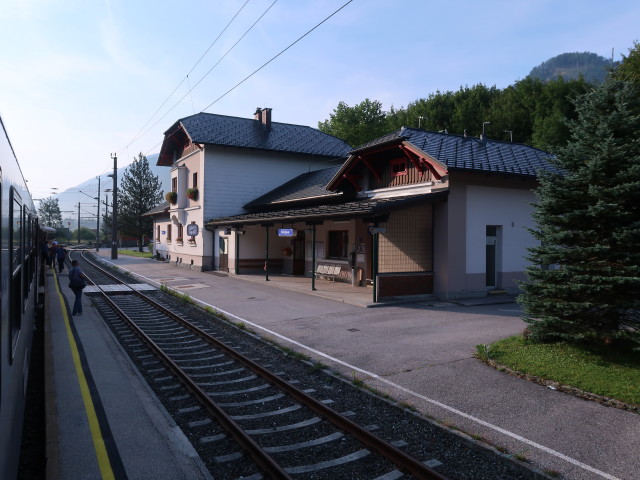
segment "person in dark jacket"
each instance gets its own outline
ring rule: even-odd
[[[58,244],[56,250],[56,254],[57,264],[58,262],[59,273],[63,272],[64,266],[64,262],[66,255],[66,251],[64,247],[62,245]]]
[[[45,240],[43,240],[41,246],[41,252],[40,250],[42,266],[48,265],[49,259],[49,243]]]
[[[49,248],[47,266],[50,268],[55,269],[56,259],[56,252],[58,244],[58,242],[53,240],[50,244]]]
[[[79,266],[77,260],[72,260],[71,265],[73,266],[69,270],[68,276],[69,278],[69,286],[75,295],[75,299],[72,314],[74,316],[82,316],[82,291],[86,284],[86,278]]]

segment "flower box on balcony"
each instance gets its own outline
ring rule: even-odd
[[[198,199],[198,195],[199,193],[197,188],[188,188],[186,191],[186,197],[192,200],[196,200]]]
[[[171,204],[176,204],[177,202],[177,193],[172,191],[173,192],[169,192],[165,195],[165,199]]]

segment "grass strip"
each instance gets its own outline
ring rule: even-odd
[[[136,250],[119,250],[118,252],[121,254],[131,256],[145,258],[151,258],[154,256],[149,252],[140,252]]]
[[[598,395],[615,399],[640,406],[640,356],[637,352],[604,350],[596,351],[565,343],[547,343],[543,344],[530,342],[520,336],[514,336],[499,341],[488,346],[488,359],[496,363],[525,374],[532,375]]]

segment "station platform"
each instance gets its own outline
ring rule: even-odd
[[[45,357],[47,440],[47,480],[75,479],[211,479],[210,475],[185,437],[172,421],[123,353],[108,328],[83,294],[83,316],[70,316],[75,294],[68,288],[67,270],[60,273],[48,268],[45,273],[46,281]]]

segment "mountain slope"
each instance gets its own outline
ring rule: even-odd
[[[542,63],[531,70],[529,76],[544,81],[554,80],[560,76],[566,80],[577,80],[581,74],[587,82],[594,83],[601,83],[605,78],[611,66],[611,61],[594,53],[588,52],[573,52],[560,54]]]

